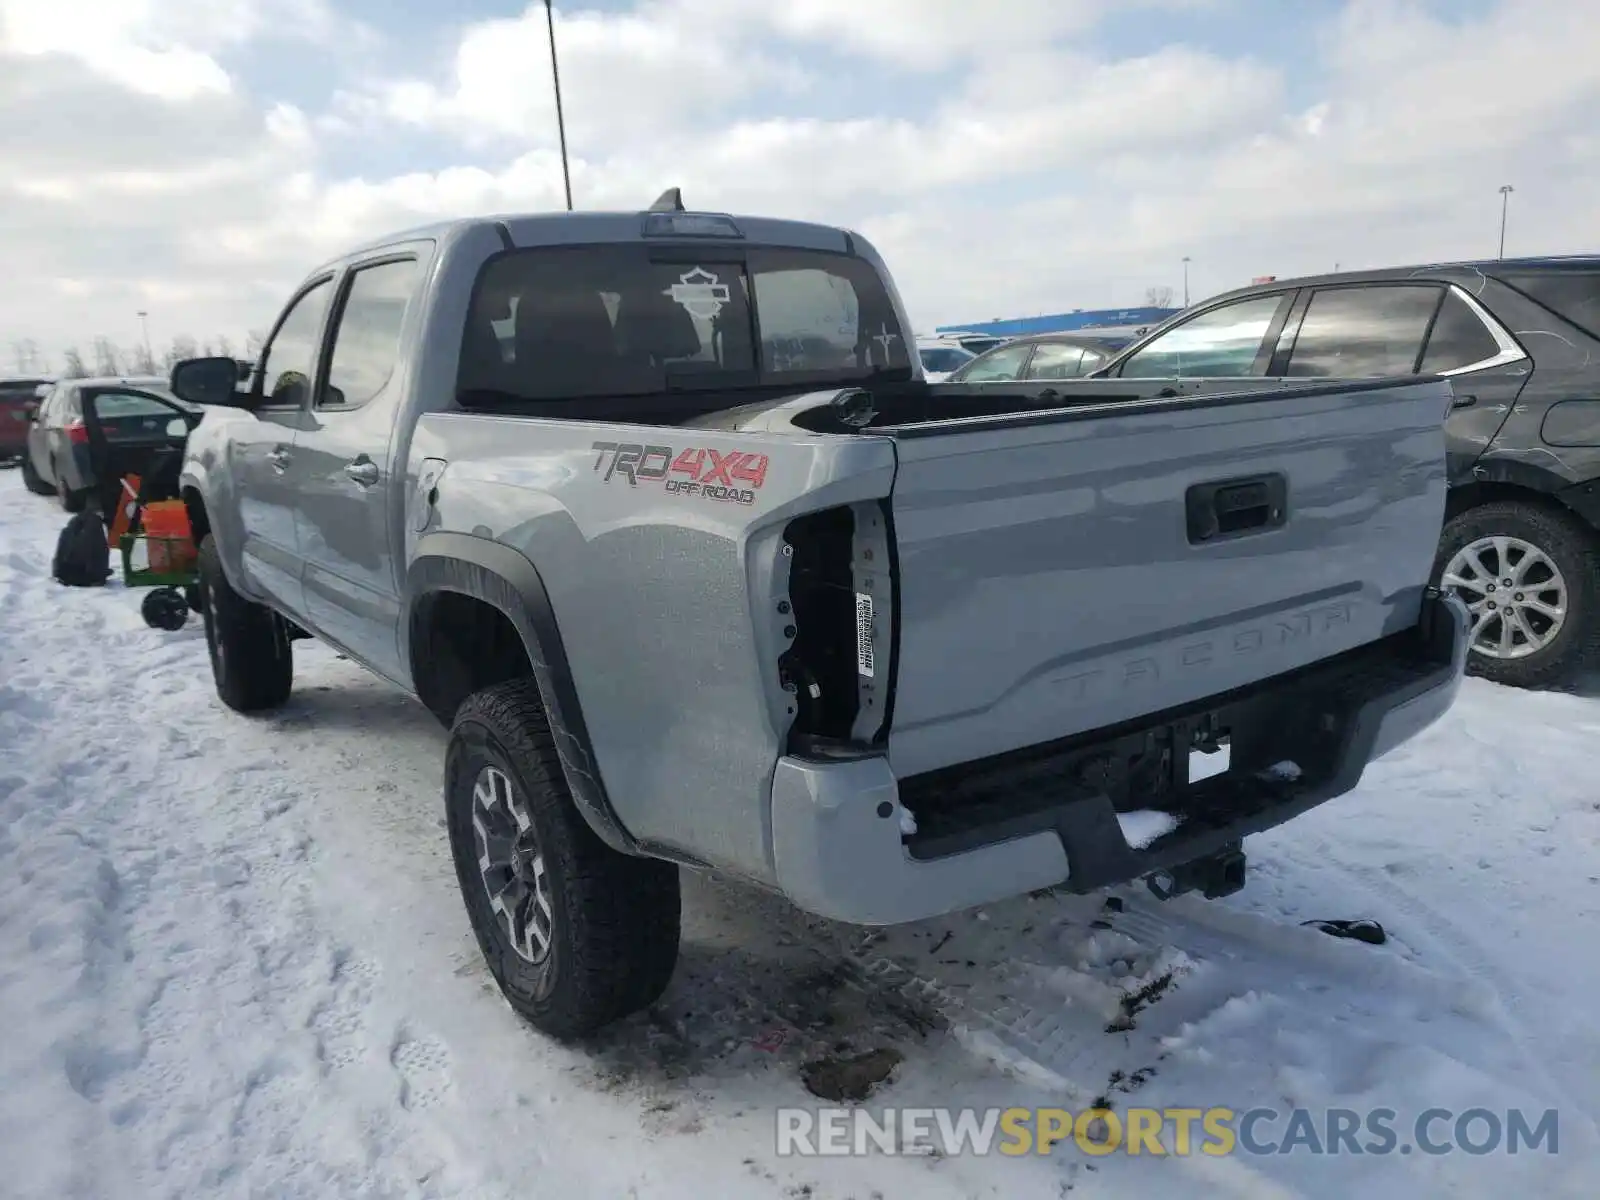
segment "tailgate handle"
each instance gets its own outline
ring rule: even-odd
[[[1186,494],[1188,536],[1191,544],[1264,532],[1285,525],[1287,512],[1287,485],[1283,474],[1270,474],[1261,476],[1219,481],[1191,486]]]

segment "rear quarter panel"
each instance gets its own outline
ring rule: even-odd
[[[770,879],[769,785],[787,728],[779,728],[787,701],[776,668],[787,620],[775,606],[786,590],[782,537],[786,521],[803,512],[889,495],[894,473],[893,447],[886,439],[722,432],[443,413],[426,416],[417,426],[411,458],[447,460],[427,521],[407,521],[407,561],[421,536],[436,530],[472,534],[513,547],[534,563],[546,587],[611,806],[634,838],[680,851],[748,878]],[[676,461],[684,451],[749,452],[769,457],[764,479],[748,505],[667,488],[672,475],[652,478],[611,469],[614,455],[596,443],[629,443],[652,448],[651,467]]]

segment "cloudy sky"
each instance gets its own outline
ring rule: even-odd
[[[1150,286],[1181,289],[1186,254],[1193,299],[1269,274],[1495,254],[1503,183],[1512,183],[1508,253],[1600,250],[1600,0],[565,0],[555,13],[577,205],[638,210],[669,185],[682,186],[688,206],[819,219],[860,229],[886,253],[919,324],[1141,303]],[[176,334],[241,336],[270,324],[289,287],[317,261],[354,241],[442,216],[562,207],[543,6],[496,0],[0,0],[0,254],[9,267],[0,297],[0,370],[15,367],[13,343],[31,338],[56,367],[63,347],[102,335],[132,345],[145,309],[157,352]]]

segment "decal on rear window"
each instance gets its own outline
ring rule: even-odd
[[[706,270],[702,267],[698,266],[678,277],[678,282],[662,291],[692,316],[707,321],[714,320],[730,299],[730,290],[728,285],[720,281],[717,275]]]

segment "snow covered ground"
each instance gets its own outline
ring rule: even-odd
[[[664,1003],[581,1048],[558,1048],[520,1024],[498,998],[471,941],[447,855],[438,795],[443,735],[422,709],[319,646],[298,645],[297,693],[286,711],[258,721],[229,714],[214,701],[198,622],[174,635],[144,628],[135,592],[60,588],[46,576],[62,513],[6,470],[0,477],[0,1188],[5,1197],[704,1197],[851,1198],[1239,1196],[1594,1196],[1600,1189],[1600,774],[1600,698],[1516,693],[1472,680],[1443,726],[1373,768],[1359,791],[1251,844],[1250,884],[1227,901],[1036,897],[873,936],[804,919],[781,904],[717,881],[687,879],[684,957]],[[1559,1111],[1559,1153],[1089,1157],[1066,1143],[1047,1156],[778,1157],[774,1109],[811,1103],[801,1067],[820,1056],[879,1050],[901,1060],[867,1105],[1257,1107]],[[1383,948],[1332,938],[1300,922],[1354,916],[1380,919],[1392,936]]]

